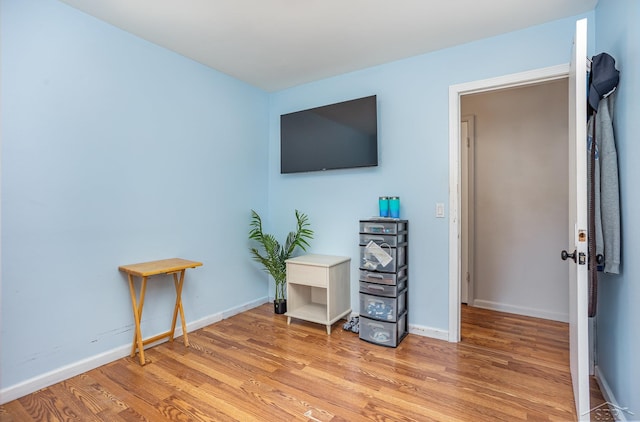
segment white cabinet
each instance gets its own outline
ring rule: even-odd
[[[293,317],[294,318],[326,325],[327,334],[331,334],[331,326],[337,321],[345,317],[351,313],[350,302],[350,257],[309,254],[286,260],[287,274],[287,309],[288,325]]]

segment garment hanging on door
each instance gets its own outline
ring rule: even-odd
[[[605,273],[619,274],[620,266],[620,213],[618,168],[613,123],[613,117],[615,98],[615,92],[599,102],[597,114],[591,116],[588,122],[588,140],[589,152],[593,146],[593,125],[595,120],[596,140],[595,144],[596,150],[596,158],[594,168],[590,168],[590,160],[588,160],[589,172],[594,171],[595,195],[593,199],[595,226],[595,251],[598,264],[602,266]]]
[[[588,164],[588,193],[589,215],[588,241],[589,257],[588,262],[589,280],[588,293],[589,297],[588,316],[595,317],[597,309],[598,266],[603,260],[605,272],[619,273],[620,259],[620,225],[617,156],[613,128],[613,102],[615,98],[614,92],[619,82],[619,72],[615,67],[615,60],[605,52],[593,57],[589,81],[588,110],[592,113],[587,126]]]

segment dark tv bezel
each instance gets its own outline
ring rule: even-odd
[[[312,173],[322,172],[330,170],[342,170],[364,168],[377,167],[379,163],[378,118],[377,94],[367,96],[320,106],[283,114],[280,117],[280,174],[289,174]],[[366,100],[373,99],[375,124],[375,162],[356,164],[329,166],[320,168],[287,170],[283,168],[283,136],[282,126],[283,118],[292,115],[306,113],[311,113],[323,110],[328,110],[342,106],[348,103],[352,103]]]

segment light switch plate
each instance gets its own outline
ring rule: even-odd
[[[445,214],[444,203],[436,203],[436,217],[439,218],[444,218],[445,216]]]

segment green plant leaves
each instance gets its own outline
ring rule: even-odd
[[[251,219],[250,224],[249,239],[253,240],[259,244],[260,249],[256,247],[250,248],[251,255],[254,260],[262,264],[264,270],[272,276],[275,282],[276,288],[276,299],[284,299],[284,292],[286,285],[286,260],[291,257],[298,247],[304,251],[310,246],[309,242],[313,237],[314,232],[310,228],[310,223],[307,215],[295,209],[296,223],[296,230],[289,233],[286,239],[284,247],[280,244],[274,235],[263,233],[262,220],[258,213],[251,209]]]

